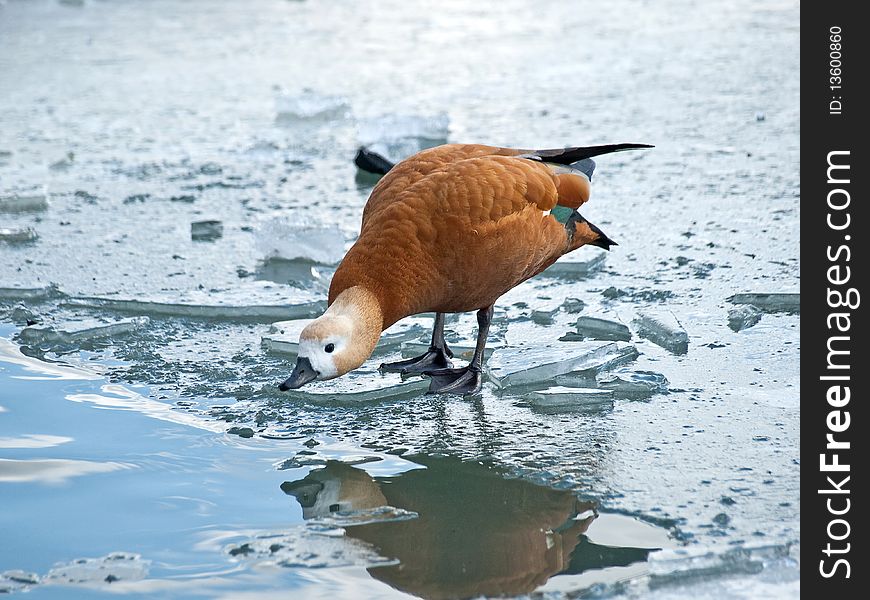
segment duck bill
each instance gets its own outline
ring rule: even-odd
[[[307,357],[299,357],[290,377],[278,386],[280,391],[286,391],[292,389],[297,389],[317,378],[318,374],[312,366]]]

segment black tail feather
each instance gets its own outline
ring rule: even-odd
[[[587,158],[615,152],[637,149],[650,148],[654,146],[644,144],[624,143],[616,144],[582,147],[574,147],[570,148],[537,150],[530,154],[537,156],[546,162],[567,165]]]
[[[360,169],[367,172],[379,175],[385,175],[395,165],[391,161],[379,154],[364,147],[360,147],[354,159],[355,165]]]

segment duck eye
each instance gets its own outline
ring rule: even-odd
[[[324,349],[326,353],[331,353],[334,351],[335,347],[336,346],[332,343],[330,343],[326,345]]]

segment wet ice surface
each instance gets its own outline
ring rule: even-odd
[[[411,592],[364,568],[389,559],[345,534],[320,545],[308,537],[337,532],[303,520],[299,503],[280,488],[334,461],[355,462],[379,482],[411,467],[401,456],[442,456],[493,465],[498,477],[473,470],[467,480],[537,482],[599,504],[601,514],[578,545],[595,542],[595,525],[629,532],[605,565],[568,565],[538,589],[556,596],[600,585],[604,595],[668,598],[686,596],[793,596],[797,586],[798,492],[799,237],[797,3],[702,5],[679,1],[641,8],[618,1],[591,12],[554,4],[545,20],[533,4],[450,5],[436,11],[405,6],[272,2],[207,4],[85,2],[76,7],[45,1],[0,5],[0,228],[34,239],[0,242],[0,320],[14,349],[0,373],[0,437],[21,441],[0,449],[10,481],[0,483],[2,529],[9,539],[0,555],[0,586],[33,574],[43,581],[54,567],[124,553],[150,565],[141,581],[102,582],[140,595],[211,596],[249,590],[304,590],[305,597],[400,596]],[[546,383],[526,371],[559,361],[517,360],[509,366],[524,384],[501,388],[491,380],[475,398],[425,397],[425,379],[375,374],[377,364],[425,351],[428,333],[383,347],[357,375],[298,395],[280,394],[276,386],[292,370],[292,355],[271,352],[261,344],[273,323],[314,317],[322,308],[333,264],[354,232],[374,180],[358,174],[351,160],[361,142],[398,154],[446,140],[543,147],[622,141],[654,142],[655,151],[601,157],[595,175],[596,192],[582,214],[620,244],[609,253],[586,247],[500,300],[490,351],[570,347],[579,354],[589,341],[561,341],[582,316],[609,315],[628,326],[639,356],[597,372],[557,368]],[[20,339],[22,329],[85,322],[113,323],[148,316],[142,328],[58,345]],[[687,353],[676,355],[638,333],[636,318],[672,314],[687,335]],[[293,568],[231,554],[229,550],[274,534],[294,539]],[[603,518],[614,514],[668,533],[678,548],[643,555],[639,528]],[[448,322],[448,339],[462,364],[474,343],[474,315]],[[613,392],[613,398],[589,410],[562,388]],[[731,312],[752,305],[765,314],[752,327],[729,328]],[[222,222],[222,237],[191,240],[191,222]],[[74,588],[38,583],[29,593],[68,598]],[[567,403],[546,409],[529,400],[549,390]],[[436,558],[404,553],[405,562],[421,569]],[[320,227],[313,236],[291,237],[304,222]],[[35,448],[38,435],[75,440]],[[468,513],[469,530],[483,531],[484,516]],[[337,551],[348,560],[315,571]],[[389,505],[414,512],[413,503],[383,502],[363,510]],[[486,61],[468,48],[487,48]]]

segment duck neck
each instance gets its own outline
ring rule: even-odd
[[[352,338],[349,350],[341,360],[347,363],[344,367],[349,367],[345,371],[355,369],[365,362],[373,352],[382,332],[383,326],[383,316],[380,304],[376,296],[363,286],[353,286],[341,292],[330,305],[325,314],[348,317],[353,324]]]

